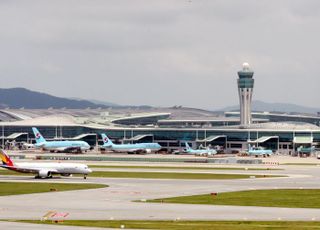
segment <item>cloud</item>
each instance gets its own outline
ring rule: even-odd
[[[193,0],[189,1],[167,0],[162,1],[152,0],[123,1],[67,0],[48,1],[44,0],[32,0],[27,2],[15,1],[0,1],[0,57],[1,83],[2,87],[22,86],[60,96],[91,98],[123,104],[147,104],[165,106],[178,104],[203,108],[218,108],[238,103],[238,98],[236,84],[237,72],[241,67],[242,62],[248,61],[255,71],[255,81],[254,99],[279,102],[288,102],[320,107],[317,87],[320,83],[318,64],[320,60],[318,43],[320,36],[318,28],[320,21],[320,2],[297,0],[269,1]]]

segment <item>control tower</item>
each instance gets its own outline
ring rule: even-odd
[[[253,77],[254,73],[250,68],[249,64],[247,63],[243,63],[243,68],[242,70],[238,72],[239,79],[238,80],[238,88],[240,104],[240,122],[241,126],[246,127],[250,125],[252,121],[251,111],[252,93],[253,93],[254,81]]]

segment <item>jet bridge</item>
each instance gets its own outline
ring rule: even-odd
[[[128,143],[153,143],[154,141],[154,135],[152,134],[140,134],[142,135],[137,135],[131,138],[125,139],[123,139],[123,142]]]
[[[266,149],[270,149],[274,151],[278,151],[279,149],[279,136],[262,136],[255,140],[248,140],[248,144],[251,144],[249,145],[259,147],[264,147]]]
[[[200,145],[205,146],[205,147],[210,145],[213,146],[223,146],[226,150],[227,144],[227,136],[225,135],[218,135],[214,136],[210,136],[204,139],[200,139],[196,140],[197,144]]]

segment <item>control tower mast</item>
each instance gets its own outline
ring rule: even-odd
[[[243,63],[243,69],[240,71],[238,71],[238,75],[239,77],[237,81],[238,81],[238,88],[240,104],[240,120],[241,126],[245,127],[249,126],[252,122],[251,110],[252,96],[254,84],[254,79],[252,78],[254,74],[254,73],[250,68],[249,64],[247,63]]]

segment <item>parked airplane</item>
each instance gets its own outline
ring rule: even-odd
[[[74,163],[32,163],[24,162],[26,163],[14,163],[6,153],[2,150],[0,150],[0,157],[2,161],[2,165],[0,167],[11,170],[23,173],[31,173],[36,174],[35,178],[52,178],[52,174],[59,174],[62,176],[69,176],[73,174],[83,174],[85,180],[87,175],[93,171],[87,167],[89,166],[84,164]]]
[[[40,148],[45,150],[49,150],[51,152],[56,152],[54,151],[61,152],[77,152],[81,153],[82,151],[86,151],[90,149],[90,147],[88,143],[84,141],[46,141],[45,139],[38,130],[37,128],[33,127],[32,129],[35,136],[36,142],[35,146],[36,148]]]
[[[265,156],[271,156],[273,153],[273,151],[269,149],[265,149],[262,147],[255,147],[254,145],[252,148],[250,144],[249,147],[249,148],[247,152],[250,156],[251,155],[258,157],[259,156],[267,157]]]
[[[155,152],[161,149],[162,147],[157,143],[146,143],[126,144],[115,144],[108,138],[106,134],[101,134],[103,141],[104,144],[100,147],[116,152],[120,152],[137,153],[151,153],[152,151]]]
[[[196,149],[196,150],[191,148],[187,142],[185,142],[186,149],[185,153],[190,154],[201,156],[211,156],[217,154],[217,151],[214,149],[208,149],[210,148],[204,149]]]

